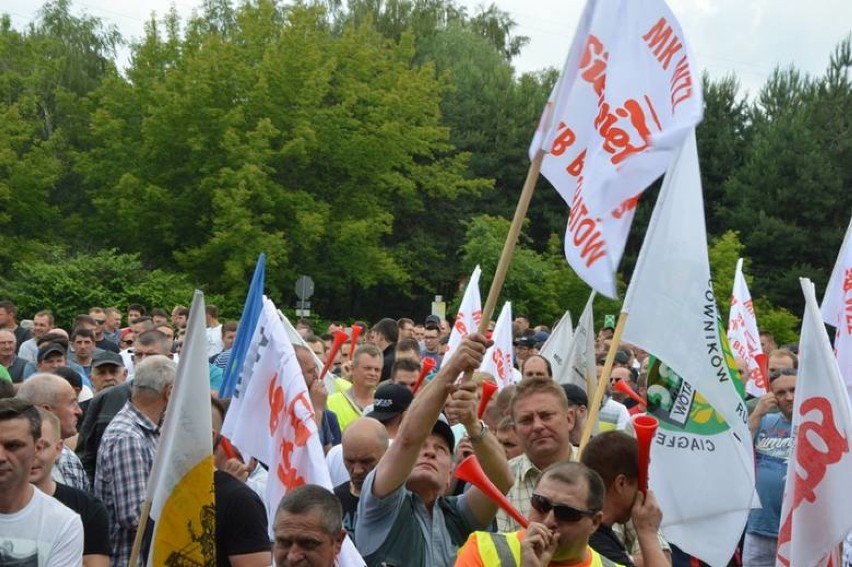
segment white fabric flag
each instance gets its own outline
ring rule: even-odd
[[[206,349],[205,303],[203,293],[196,290],[192,301],[185,340],[175,382],[164,419],[160,439],[147,486],[147,499],[151,501],[150,517],[154,522],[153,536],[148,555],[148,565],[162,565],[183,561],[209,564],[215,560],[203,554],[212,547],[204,544],[214,541],[215,536],[205,520],[213,510],[213,450],[209,371]]]
[[[561,384],[573,383],[585,389],[590,400],[593,398],[597,384],[596,373],[594,315],[593,305],[596,293],[593,289],[578,321],[578,323],[567,359],[566,372],[554,377]]]
[[[747,424],[747,410],[737,386],[741,385],[719,316],[711,284],[697,149],[694,134],[690,133],[665,178],[625,299],[623,311],[628,314],[623,333],[624,340],[640,346],[666,363],[673,372],[684,379],[727,424],[737,442],[736,460],[716,464],[715,475],[708,479],[724,484],[726,497],[719,501],[709,501],[703,496],[711,492],[705,488],[665,500],[665,495],[658,493],[664,513],[664,535],[685,550],[711,564],[724,564],[732,555],[746,522],[752,499],[754,484],[753,450]],[[730,513],[722,525],[715,519],[707,520],[702,514],[702,507],[711,507],[715,514]]]
[[[545,153],[540,172],[552,183],[571,209],[565,239],[565,257],[576,273],[594,289],[610,297],[617,295],[615,273],[621,258],[638,199],[645,188],[661,175],[691,128],[701,120],[703,103],[700,82],[695,63],[678,22],[663,0],[589,0],[560,79],[559,87],[545,109],[530,154],[536,154],[536,140],[541,139],[540,147]]]
[[[309,350],[318,369],[318,376],[323,368],[324,364],[317,356],[302,336],[295,328],[284,313],[280,309],[277,312],[284,326],[288,338],[292,344],[303,346]],[[335,375],[328,371],[323,381],[325,388],[329,395],[337,391],[337,387],[335,383]]]
[[[513,320],[510,302],[505,302],[496,322],[491,338],[495,342],[486,352],[479,370],[490,374],[495,378],[498,390],[516,382],[513,370],[513,343],[512,326]]]
[[[568,372],[568,357],[573,339],[573,323],[570,311],[567,309],[538,353],[550,362],[554,380],[561,383],[559,377]]]
[[[737,263],[731,301],[727,334],[729,343],[735,355],[747,362],[749,377],[743,377],[746,382],[746,391],[757,398],[767,393],[767,377],[764,377],[756,356],[762,354],[762,350],[753,303],[743,272],[743,259],[739,258]]]
[[[849,481],[852,476],[852,457],[848,441],[852,433],[852,413],[849,398],[820,315],[813,283],[806,279],[800,279],[806,303],[800,340],[800,355],[792,422],[793,450],[788,463],[778,542],[777,566],[803,566],[828,565],[828,556],[852,529],[852,493],[849,489]]]
[[[249,373],[238,386],[235,399],[241,399],[238,414],[228,413],[223,431],[245,456],[251,456],[269,465],[266,498],[270,530],[272,530],[275,511],[280,500],[287,492],[304,484],[315,484],[332,490],[331,481],[320,440],[312,404],[295,352],[273,302],[265,299],[248,355],[253,355],[254,363]],[[340,565],[364,565],[348,538],[340,557]]]
[[[478,264],[472,273],[465,290],[454,325],[448,340],[448,351],[444,356],[444,360],[449,360],[464,337],[477,331],[482,315],[482,308],[479,284],[481,269]]]
[[[847,389],[852,398],[852,220],[850,220],[836,263],[827,286],[821,309],[824,322],[835,327],[835,352],[841,374],[845,381]]]

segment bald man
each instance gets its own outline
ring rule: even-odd
[[[335,487],[334,492],[340,501],[343,511],[343,524],[350,536],[354,538],[356,524],[357,508],[362,486],[369,472],[374,469],[389,446],[389,438],[385,426],[378,420],[367,417],[361,417],[352,422],[342,435],[342,448],[344,465],[350,476],[350,480]]]

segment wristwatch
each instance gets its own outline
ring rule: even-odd
[[[480,420],[480,424],[481,428],[479,433],[476,435],[471,435],[468,431],[468,436],[469,440],[473,443],[477,443],[483,440],[483,439],[489,430],[487,426],[484,422]]]

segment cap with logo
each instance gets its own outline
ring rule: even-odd
[[[379,386],[374,394],[373,409],[367,416],[376,419],[381,422],[387,421],[399,415],[407,410],[413,399],[413,395],[411,391],[408,387],[398,384],[389,383]]]

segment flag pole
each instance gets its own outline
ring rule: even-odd
[[[582,455],[583,451],[591,436],[592,430],[597,422],[600,407],[606,387],[606,385],[610,378],[612,369],[627,317],[627,312],[622,311],[619,316],[613,335],[602,373],[597,385],[593,398],[588,407],[588,412],[585,425],[579,447],[579,454]]]
[[[509,266],[512,260],[516,244],[524,221],[526,217],[530,203],[540,171],[543,158],[545,154],[544,150],[538,149],[530,165],[506,240],[500,256],[486,301],[482,311],[482,315],[477,332],[484,335],[487,330],[489,322],[493,314],[507,274]]]
[[[142,543],[147,526],[149,516],[152,504],[151,500],[146,498],[141,507],[139,524],[136,531],[130,556],[129,565],[137,565]]]

